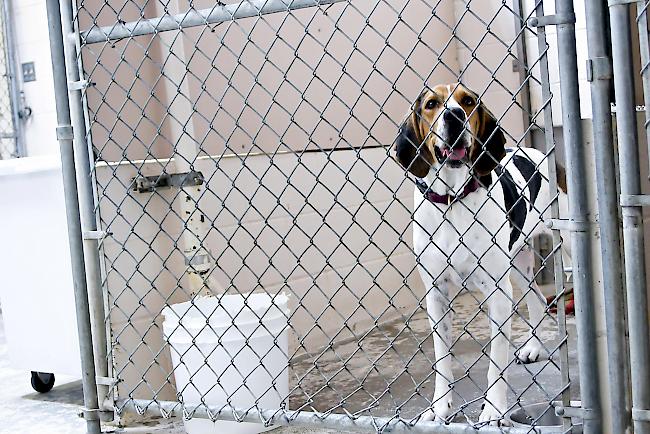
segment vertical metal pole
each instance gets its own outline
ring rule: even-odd
[[[522,0],[514,0],[513,5],[515,32],[518,36],[516,42],[516,49],[517,57],[516,66],[522,88],[519,93],[520,101],[523,111],[521,109],[523,125],[525,133],[523,139],[525,147],[532,147],[531,115],[532,111],[530,99],[530,82],[529,84],[530,73],[527,62],[527,54],[525,38],[525,32],[522,31],[523,28],[522,23],[524,21],[522,4]]]
[[[550,194],[552,200],[550,208],[551,218],[560,219],[560,210],[557,195],[558,191],[556,162],[557,158],[553,124],[552,108],[551,104],[552,98],[550,84],[548,58],[548,46],[545,27],[538,27],[537,32],[538,52],[542,86],[541,86],[543,106],[544,131],[546,150],[548,157],[548,167]],[[561,246],[562,241],[560,230],[553,229],[552,234],[554,283],[557,299],[558,336],[561,341],[559,351],[561,383],[561,396],[562,406],[569,407],[571,403],[568,348],[565,311],[565,277]],[[538,19],[544,15],[544,8],[543,1],[539,1],[536,6],[535,15]],[[571,432],[571,420],[567,418],[562,418],[563,432]]]
[[[69,103],[73,129],[75,133],[74,148],[77,169],[81,218],[84,232],[97,231],[97,221],[95,213],[95,203],[93,191],[93,175],[92,170],[93,162],[86,139],[87,135],[81,89],[77,90],[69,96]],[[107,337],[105,319],[104,299],[102,289],[101,272],[98,243],[98,239],[84,239],[84,253],[93,339],[95,346],[95,360],[96,376],[101,377],[108,377]],[[61,9],[61,20],[64,39],[65,61],[67,68],[67,82],[77,82],[81,79],[78,63],[76,41],[73,37],[73,24],[72,1],[65,1]],[[108,402],[109,387],[105,385],[98,385],[99,404],[101,409],[111,410],[112,403]]]
[[[589,0],[585,2],[589,60],[587,64],[591,93],[592,118],[595,162],[597,174],[596,178],[600,233],[600,245],[602,260],[602,274],[604,290],[604,304],[607,335],[608,369],[611,406],[611,428],[611,433],[625,433],[631,424],[630,413],[627,403],[627,387],[629,375],[627,359],[625,303],[622,281],[621,246],[619,237],[617,188],[615,180],[616,173],[610,102],[611,78],[611,62],[608,56],[606,33],[607,26],[605,4],[599,0]]]
[[[12,0],[3,0],[2,16],[4,27],[4,34],[6,53],[6,71],[9,76],[9,87],[12,115],[13,130],[15,137],[15,156],[22,157],[26,156],[26,151],[24,141],[24,131],[22,121],[20,116],[21,104],[21,99],[19,87],[19,78],[17,72],[17,67],[18,58],[16,54],[16,43],[13,25]]]
[[[87,424],[87,433],[92,434],[101,434],[98,410],[98,399],[97,395],[90,316],[86,283],[82,236],[73,147],[73,138],[68,98],[63,37],[59,4],[59,0],[48,0],[46,1],[54,83],[58,126],[56,131],[61,153],[66,211],[71,259],[81,360],[82,382],[84,397],[84,414]]]
[[[583,425],[585,434],[603,433],[600,394],[598,358],[595,350],[597,346],[595,312],[594,305],[595,299],[591,282],[592,271],[591,254],[591,241],[588,225],[589,212],[586,181],[587,177],[585,164],[586,156],[580,113],[575,26],[574,22],[557,24],[558,58],[560,77],[563,132],[567,169],[567,177],[570,181],[568,190],[569,208],[569,216],[576,229],[571,232],[572,262],[578,338],[577,346],[580,365],[580,382],[581,398],[584,418]],[[565,17],[574,17],[573,0],[555,0],[556,16]]]
[[[639,36],[639,40],[641,67],[641,73],[644,97],[645,105],[645,125],[647,144],[649,151],[650,149],[650,64],[650,50],[648,30],[647,10],[648,6],[647,0],[642,2],[637,2],[637,20]]]
[[[632,388],[632,417],[635,434],[650,434],[650,420],[637,416],[637,412],[650,410],[650,355],[648,337],[647,284],[645,270],[645,258],[642,207],[638,206],[622,206],[625,265],[630,355],[630,369]],[[621,189],[621,196],[641,194],[639,156],[634,93],[634,72],[629,10],[629,4],[612,3],[609,6],[611,30],[614,83],[616,99],[616,113]]]

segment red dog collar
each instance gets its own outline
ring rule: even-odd
[[[482,185],[477,179],[473,178],[470,182],[468,182],[462,192],[457,196],[449,194],[440,195],[434,192],[421,180],[416,180],[416,185],[425,198],[429,201],[433,203],[448,205],[457,200],[459,200],[476,191]]]

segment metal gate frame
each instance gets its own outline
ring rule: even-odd
[[[85,410],[89,433],[100,433],[100,412],[112,409],[108,390],[112,380],[109,374],[104,308],[97,243],[105,235],[97,230],[90,154],[86,140],[86,124],[81,90],[86,83],[79,76],[77,49],[79,32],[74,30],[72,3],[65,1],[61,9],[58,0],[47,0],[59,124],[57,135],[61,148],[78,321],[82,361]],[[568,177],[574,181],[570,190],[570,217],[568,222],[554,221],[554,239],[559,240],[559,229],[569,228],[574,253],[573,270],[578,320],[582,414],[586,434],[602,432],[602,407],[598,379],[600,368],[592,350],[595,346],[595,316],[591,283],[590,239],[587,232],[590,210],[586,201],[585,153],[580,120],[575,114],[580,112],[576,55],[573,2],[569,0],[556,0],[556,15],[544,16],[542,1],[538,3],[536,20],[530,24],[538,27],[540,53],[547,50],[543,25],[556,25],[560,60],[563,118]],[[650,395],[647,367],[650,360],[646,335],[647,321],[641,207],[650,203],[640,192],[635,129],[628,13],[629,1],[610,0],[611,26],[622,31],[612,32],[614,81],[617,92],[617,113],[621,171],[621,204],[623,208],[632,383],[634,406],[632,413],[638,433],[647,432]],[[607,311],[609,346],[616,361],[625,366],[624,316],[620,291],[620,258],[615,253],[619,243],[616,210],[616,193],[609,183],[598,182],[599,202],[606,297],[612,302]],[[607,58],[602,24],[604,12],[596,3],[587,1],[590,60],[596,145],[598,170],[608,175],[597,178],[601,182],[613,174],[613,151],[609,111]],[[421,432],[475,432],[474,428],[459,424],[419,423],[411,427],[400,420],[364,417],[352,419],[344,415],[285,411],[281,412],[248,410],[242,417],[236,409],[228,413],[222,412],[220,418],[231,420],[366,430],[370,429]],[[121,37],[177,28],[182,24],[230,21],[233,15],[252,16],[261,12],[235,8],[229,16],[212,13],[204,15],[142,21],[132,27],[121,25],[113,27],[109,37]],[[626,426],[624,370],[613,369],[610,363],[610,378],[622,387],[612,390],[612,406],[617,412],[615,426]],[[161,403],[158,409],[138,406],[136,400],[125,408],[141,414],[184,415],[177,405],[171,406]],[[543,92],[545,125],[552,126],[546,56],[542,56],[542,75],[547,77]],[[556,267],[556,279],[561,304],[563,299],[562,267]],[[483,427],[480,432],[530,432],[529,430]],[[106,40],[106,34],[92,31],[83,35],[86,40]],[[269,13],[275,12],[271,2],[257,1],[258,5]],[[293,7],[314,6],[314,1],[294,0]],[[553,147],[553,130],[546,127],[546,143]],[[195,417],[211,417],[205,409],[197,409]],[[570,407],[568,390],[563,395],[563,406]],[[77,194],[76,173],[82,181]],[[558,252],[555,256],[556,264],[562,263]],[[566,347],[561,358],[566,364]],[[555,206],[553,218],[560,218]],[[326,4],[342,0],[316,2]]]
[[[647,368],[650,363],[650,345],[648,341],[647,280],[645,269],[645,243],[643,229],[643,216],[642,207],[650,205],[650,196],[642,194],[641,189],[636,110],[634,94],[634,71],[630,20],[631,4],[635,3],[638,13],[639,31],[641,46],[642,72],[644,93],[647,110],[649,101],[648,52],[647,1],[625,2],[614,0],[609,0],[609,16],[611,24],[613,78],[616,97],[616,112],[619,164],[620,188],[620,205],[622,209],[622,215],[628,324],[629,328],[629,349],[632,405],[630,409],[635,433],[645,434],[650,432],[650,373]],[[646,131],[649,126],[646,120]]]

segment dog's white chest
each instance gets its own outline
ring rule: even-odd
[[[499,264],[508,260],[508,254],[499,250],[497,246],[504,243],[509,231],[505,215],[498,207],[495,201],[487,197],[486,190],[480,190],[449,206],[433,204],[424,199],[419,192],[415,192],[415,205],[414,248],[420,259],[421,267],[424,267],[434,281],[448,281],[458,287],[463,286],[482,287],[490,277],[485,265]]]

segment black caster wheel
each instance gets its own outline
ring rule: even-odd
[[[55,377],[53,373],[46,373],[31,371],[31,384],[34,390],[40,393],[44,393],[49,392],[53,388],[55,381]]]

